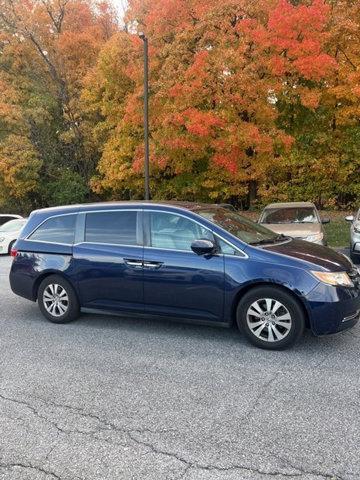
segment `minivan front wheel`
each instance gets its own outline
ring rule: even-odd
[[[261,348],[274,350],[287,348],[293,344],[303,332],[305,321],[303,310],[296,300],[292,295],[287,293],[281,289],[276,287],[258,287],[247,292],[238,304],[237,313],[237,323],[240,330],[244,333],[251,343]]]
[[[52,275],[45,278],[40,284],[38,292],[38,301],[39,307],[43,315],[50,321],[54,323],[67,323],[76,319],[80,313],[80,306],[75,291],[68,281],[58,275]]]

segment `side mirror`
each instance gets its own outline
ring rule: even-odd
[[[330,219],[328,218],[323,218],[322,220],[321,218],[321,223],[324,224],[328,224],[330,223]]]
[[[354,216],[352,215],[345,217],[345,220],[348,222],[353,222],[354,220]]]
[[[209,255],[214,253],[216,249],[215,245],[211,240],[201,239],[197,239],[199,240],[194,240],[191,245],[191,250],[198,255]]]

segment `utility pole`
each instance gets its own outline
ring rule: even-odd
[[[139,36],[143,41],[144,47],[144,132],[145,154],[144,172],[145,180],[145,200],[150,200],[149,174],[149,130],[148,107],[148,69],[148,40],[144,33],[140,33]]]

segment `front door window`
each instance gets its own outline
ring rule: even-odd
[[[150,216],[150,246],[157,248],[188,251],[191,251],[191,245],[194,240],[201,239],[206,239],[213,240],[212,232],[193,221],[183,216],[171,213],[159,212],[152,212]]]

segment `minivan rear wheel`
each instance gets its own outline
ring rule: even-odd
[[[301,307],[295,298],[291,295],[279,288],[278,287],[256,287],[245,294],[241,299],[237,308],[237,323],[239,328],[245,335],[251,343],[258,347],[273,350],[278,350],[287,348],[294,344],[303,332],[305,323],[304,313]]]
[[[38,301],[39,307],[43,315],[51,322],[61,324],[70,322],[78,318],[80,311],[79,301],[73,288],[67,280],[58,275],[52,275],[45,278],[40,284],[38,292]]]

